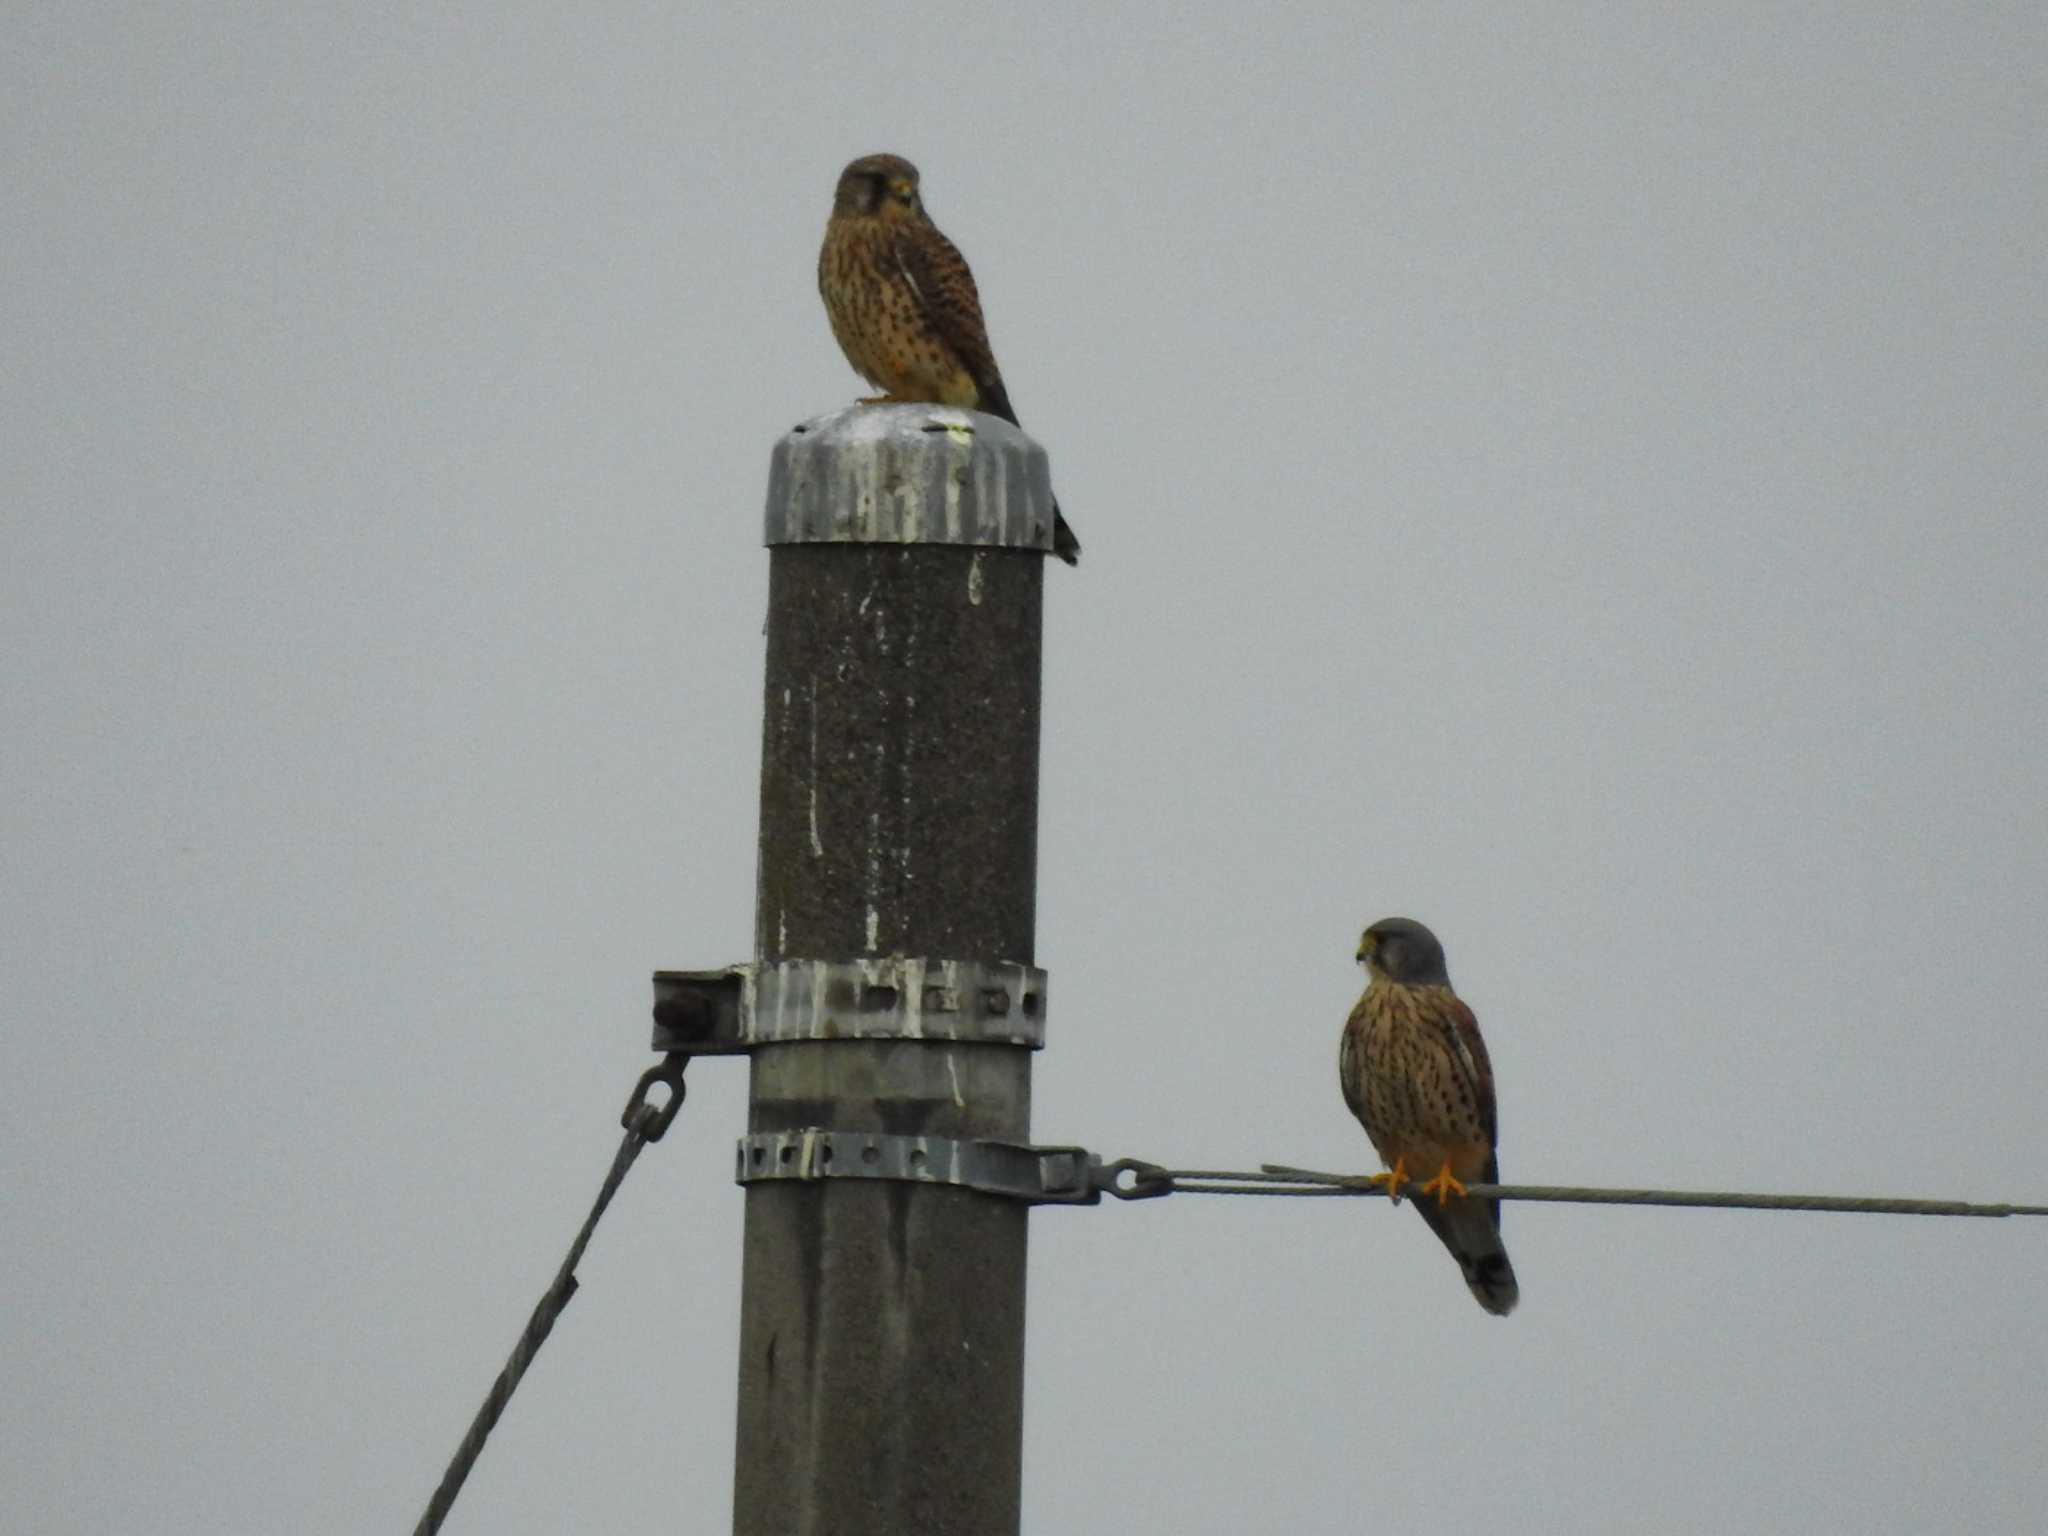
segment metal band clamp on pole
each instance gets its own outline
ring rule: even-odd
[[[1038,1049],[1044,1045],[1048,982],[1045,970],[1021,963],[887,956],[840,961],[796,959],[695,971],[661,971],[654,973],[654,1050],[703,1054],[740,1054],[764,1045],[806,1041],[890,1039],[999,1044]]]
[[[750,1135],[738,1141],[735,1179],[742,1185],[773,1180],[874,1179],[953,1186],[1031,1203],[1095,1204],[1101,1196],[1093,1159],[1084,1148],[808,1128]]]

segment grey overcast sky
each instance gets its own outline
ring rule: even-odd
[[[2039,1200],[2046,1030],[2048,491],[2048,7],[2016,5],[1122,6],[256,5],[10,4],[0,47],[5,176],[0,961],[4,990],[0,1522],[16,1532],[408,1530],[597,1186],[646,1043],[649,970],[743,959],[750,945],[768,452],[787,427],[860,392],[825,328],[812,265],[838,167],[879,148],[917,160],[933,215],[973,260],[1010,389],[1088,549],[1080,571],[1049,570],[1038,947],[1057,1002],[1037,1072],[1037,1137],[1179,1164],[1374,1166],[1334,1082],[1358,929],[1394,912],[1431,922],[1492,1043],[1511,1179]],[[1488,1319],[1415,1217],[1362,1202],[1181,1199],[1033,1216],[1026,1531],[2038,1531],[2048,1493],[2048,1224],[1517,1206],[1506,1214],[1522,1309]],[[450,1532],[724,1531],[729,1521],[744,1069],[713,1061],[598,1233],[572,1306],[479,1465]]]

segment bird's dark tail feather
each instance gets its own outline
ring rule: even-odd
[[[975,380],[979,397],[977,409],[994,415],[1022,429],[1000,377],[982,377]],[[1053,554],[1070,566],[1078,566],[1080,545],[1055,501],[1053,509],[1055,521]]]
[[[1419,1196],[1413,1204],[1459,1264],[1469,1289],[1482,1308],[1493,1315],[1506,1316],[1518,1302],[1518,1284],[1498,1229],[1495,1203],[1463,1198],[1440,1208],[1430,1196]]]
[[[1080,553],[1080,544],[1055,503],[1054,554],[1070,566],[1077,566]]]

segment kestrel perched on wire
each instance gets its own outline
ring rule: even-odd
[[[1395,1200],[1410,1177],[1427,1178],[1415,1208],[1458,1262],[1473,1295],[1487,1312],[1506,1316],[1518,1301],[1518,1285],[1500,1235],[1499,1201],[1467,1197],[1466,1183],[1498,1183],[1496,1101],[1491,1067],[1475,1015],[1452,989],[1441,944],[1427,927],[1411,919],[1390,917],[1365,929],[1355,957],[1368,971],[1369,984],[1347,1019],[1340,1043],[1339,1066],[1342,1094],[1390,1172],[1375,1177]]]
[[[819,258],[819,286],[835,337],[853,369],[884,393],[877,400],[935,403],[983,411],[1020,426],[993,355],[974,280],[964,257],[929,218],[921,202],[918,169],[902,157],[879,153],[854,160],[841,173]],[[1077,564],[1080,546],[1055,503],[1054,553],[1070,565]]]

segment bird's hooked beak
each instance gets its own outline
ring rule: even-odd
[[[1356,962],[1362,965],[1368,964],[1376,946],[1375,936],[1370,933],[1366,933],[1361,938],[1355,957]]]

